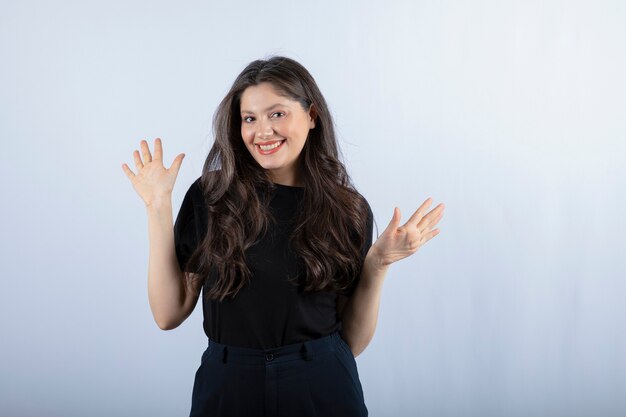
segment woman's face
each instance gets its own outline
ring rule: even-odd
[[[315,116],[312,108],[308,113],[304,110],[299,102],[278,94],[270,83],[264,82],[255,86],[251,86],[245,89],[240,99],[241,123],[241,135],[246,146],[253,157],[261,166],[269,171],[273,182],[285,185],[301,186],[303,181],[299,177],[297,160],[306,141],[310,129],[315,127]]]

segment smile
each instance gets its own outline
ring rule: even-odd
[[[277,152],[280,147],[281,147],[285,140],[281,140],[268,145],[260,145],[256,144],[257,148],[258,148],[260,153],[264,155],[271,154]]]

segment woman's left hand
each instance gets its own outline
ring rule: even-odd
[[[436,229],[432,230],[442,217],[445,206],[441,203],[427,214],[424,214],[430,205],[432,200],[429,196],[403,226],[399,226],[401,216],[399,208],[395,207],[393,216],[388,226],[371,247],[370,252],[378,258],[375,263],[378,267],[386,267],[392,263],[414,254],[419,248],[435,236],[439,234],[440,230]]]

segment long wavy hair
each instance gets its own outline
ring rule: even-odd
[[[298,162],[304,185],[302,203],[296,217],[290,242],[304,268],[305,285],[303,291],[325,291],[340,292],[346,290],[360,274],[363,263],[361,251],[366,240],[367,203],[354,187],[344,165],[340,161],[333,120],[325,100],[311,74],[298,62],[288,57],[274,56],[267,59],[253,61],[240,73],[216,110],[213,119],[214,143],[205,161],[200,181],[208,212],[208,231],[188,261],[204,279],[205,296],[222,301],[227,297],[234,297],[252,276],[245,262],[244,252],[262,237],[274,220],[269,211],[269,197],[274,186],[268,172],[256,162],[244,144],[241,134],[240,98],[245,89],[266,82],[270,83],[279,95],[298,101],[307,113],[314,105],[316,117],[315,127],[310,129]],[[206,278],[213,272],[216,277],[208,289]],[[187,272],[186,279],[192,279]]]

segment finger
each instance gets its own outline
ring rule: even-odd
[[[443,216],[443,212],[439,212],[437,216],[438,217],[432,218],[433,217],[426,219],[426,217],[418,224],[417,229],[418,230],[420,234],[424,235],[430,231],[438,222]]]
[[[443,212],[445,207],[443,203],[440,203],[436,208],[432,210],[421,219],[417,226],[419,229],[423,229],[428,228],[433,226],[440,220],[443,215]]]
[[[385,232],[389,230],[391,232],[396,230],[397,229],[400,222],[401,215],[400,210],[398,207],[394,207],[394,211],[391,219],[390,222],[385,230]]]
[[[415,225],[419,222],[423,215],[423,214],[430,205],[432,201],[431,197],[428,197],[413,214],[406,223],[405,226],[408,226]]]
[[[152,161],[152,155],[151,155],[147,141],[143,140],[141,142],[141,146],[144,163],[147,163]]]
[[[154,142],[154,160],[158,160],[161,161],[162,159],[162,145],[161,140],[160,138],[156,138]]]
[[[138,171],[142,169],[144,166],[142,161],[138,150],[135,150],[133,154],[136,168]]]
[[[179,171],[183,160],[186,154],[182,153],[175,158],[170,167],[169,170],[173,170],[175,176],[177,176]]]
[[[133,180],[135,176],[134,172],[130,169],[126,163],[122,163],[122,168],[127,177],[131,180]]]
[[[440,233],[440,229],[435,229],[433,230],[425,236],[425,239],[422,245],[427,242]]]

